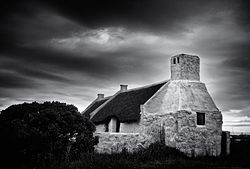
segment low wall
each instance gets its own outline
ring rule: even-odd
[[[154,142],[151,137],[145,134],[139,133],[120,133],[102,132],[96,132],[94,135],[99,137],[99,142],[95,147],[95,151],[99,152],[100,153],[105,153],[120,152],[125,148],[126,148],[128,152],[132,152],[138,150],[139,148],[143,148],[147,147],[153,142]]]

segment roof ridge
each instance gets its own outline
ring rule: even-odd
[[[96,100],[98,101],[102,101],[106,99],[108,99],[113,96],[106,96],[106,97],[98,99]]]
[[[119,92],[122,93],[133,91],[139,90],[147,88],[152,87],[156,85],[163,84],[161,83],[166,83],[170,80],[166,80],[159,82],[147,85],[143,86],[130,89],[123,91]]]
[[[85,110],[84,109],[81,113],[83,114],[86,113],[89,109],[90,108],[96,103],[100,101],[103,101],[107,99],[107,100],[111,97],[113,96],[107,96],[105,97],[100,99],[96,98],[94,101],[93,100],[91,104],[88,104],[90,105],[86,107]]]
[[[94,105],[97,101],[97,99],[95,99],[95,100],[91,102],[92,103],[88,105],[85,109],[86,110],[83,110],[81,114],[82,114],[86,113],[88,109]]]

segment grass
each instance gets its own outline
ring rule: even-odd
[[[107,154],[89,153],[82,154],[79,159],[71,162],[65,162],[58,165],[52,169],[103,169],[105,168],[110,169],[114,168],[125,169],[160,169],[164,168],[169,169],[195,169],[206,168],[211,169],[218,168],[223,169],[240,168],[238,169],[246,168],[250,168],[250,163],[247,157],[245,158],[244,154],[238,154],[237,158],[233,155],[225,157],[211,157],[189,158],[182,153],[177,150],[158,143],[154,143],[148,149],[142,149],[137,152],[133,153],[129,153],[125,150],[120,153]],[[240,158],[240,156],[244,156],[244,158]]]

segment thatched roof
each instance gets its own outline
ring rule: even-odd
[[[122,122],[137,121],[140,119],[140,105],[142,105],[154,95],[166,82],[166,81],[160,83],[147,86],[139,88],[127,90],[128,91],[120,91],[118,92],[102,104],[99,104],[99,107],[92,111],[94,109],[94,108],[90,110],[87,110],[87,112],[93,111],[91,113],[91,120],[95,123],[100,123],[104,122],[109,118],[113,116],[117,117],[121,123]],[[98,106],[96,103],[95,107]]]
[[[92,102],[86,109],[83,113],[84,116],[90,117],[90,113],[91,113],[99,107],[109,99],[111,97],[105,97],[105,98],[98,100],[97,99]]]

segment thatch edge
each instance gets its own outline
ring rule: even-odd
[[[104,107],[117,96],[121,93],[124,93],[134,91],[143,89],[158,85],[164,83],[165,83],[163,86],[165,86],[165,84],[168,83],[169,80],[165,80],[160,82],[159,82],[144,86],[131,89],[124,91],[119,90],[118,92],[117,92],[109,99],[103,104],[96,109],[91,113],[90,114],[90,118],[91,120],[94,116],[95,115]],[[159,91],[161,89],[160,87]],[[156,94],[158,92],[157,90]]]
[[[90,105],[86,107],[88,108],[84,108],[86,109],[80,113],[84,115],[84,113],[86,113],[88,109],[92,107],[96,102],[101,101],[107,99],[107,101],[113,96],[108,96],[106,97],[105,97],[101,99],[96,98],[93,102],[92,100],[92,103],[88,104]]]

